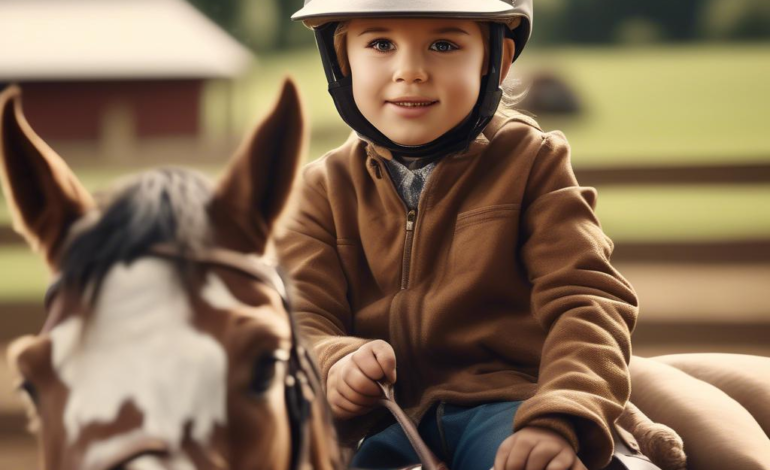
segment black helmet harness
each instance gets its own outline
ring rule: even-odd
[[[315,36],[329,87],[329,92],[342,119],[360,136],[378,146],[388,149],[396,155],[424,158],[437,158],[452,153],[465,150],[475,138],[479,135],[495,114],[502,96],[502,90],[499,85],[501,73],[500,67],[502,59],[504,37],[514,37],[507,25],[490,21],[488,72],[482,77],[479,97],[470,114],[460,123],[436,139],[426,144],[411,146],[397,144],[384,135],[363,116],[354,101],[352,83],[352,74],[343,75],[334,46],[334,36],[339,22],[329,22],[315,29]]]

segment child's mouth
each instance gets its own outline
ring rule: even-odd
[[[389,107],[398,115],[404,118],[417,118],[422,116],[429,112],[439,101],[435,100],[403,98],[391,101],[386,101],[386,105],[390,105]]]
[[[399,106],[410,108],[415,107],[425,107],[430,106],[438,102],[436,101],[389,101],[389,103]]]

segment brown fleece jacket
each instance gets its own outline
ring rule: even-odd
[[[278,257],[293,282],[293,305],[300,329],[314,349],[325,382],[332,364],[374,338],[388,341],[396,352],[398,377],[395,387],[397,401],[416,422],[436,400],[465,405],[494,401],[527,400],[518,408],[511,431],[534,425],[551,429],[566,438],[590,470],[608,465],[614,448],[610,427],[620,415],[630,395],[630,337],[637,321],[638,303],[634,289],[610,263],[613,243],[603,232],[594,212],[597,196],[595,188],[579,186],[571,166],[569,147],[561,131],[544,133],[533,120],[523,116],[504,118],[497,115],[467,151],[441,158],[427,182],[416,212],[408,212],[382,163],[392,156],[352,135],[345,144],[304,167],[296,189],[294,208],[287,215],[275,238]],[[382,409],[337,423],[342,443],[353,444],[385,419],[387,411]]]

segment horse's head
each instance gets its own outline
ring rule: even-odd
[[[325,401],[306,350],[296,344],[280,278],[257,258],[264,253],[270,230],[285,203],[305,141],[302,112],[294,84],[287,82],[275,108],[240,148],[217,184],[194,172],[181,169],[153,170],[126,181],[104,197],[92,198],[61,158],[35,134],[21,113],[20,90],[13,86],[0,94],[1,121],[0,174],[17,230],[44,256],[57,280],[47,295],[48,319],[40,334],[17,339],[9,348],[12,367],[18,371],[20,388],[29,400],[42,445],[45,469],[54,470],[161,469],[286,469],[307,448],[314,468],[325,468],[336,459]],[[306,423],[302,400],[312,400]]]

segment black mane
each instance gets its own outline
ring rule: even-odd
[[[133,177],[114,193],[107,197],[97,221],[74,238],[64,250],[62,261],[62,280],[64,284],[83,291],[90,282],[96,282],[98,286],[111,267],[118,263],[130,263],[147,252],[149,247],[158,243],[170,243],[183,249],[195,248],[209,243],[207,209],[212,193],[208,180],[202,174],[183,168],[163,168],[146,172]]]

